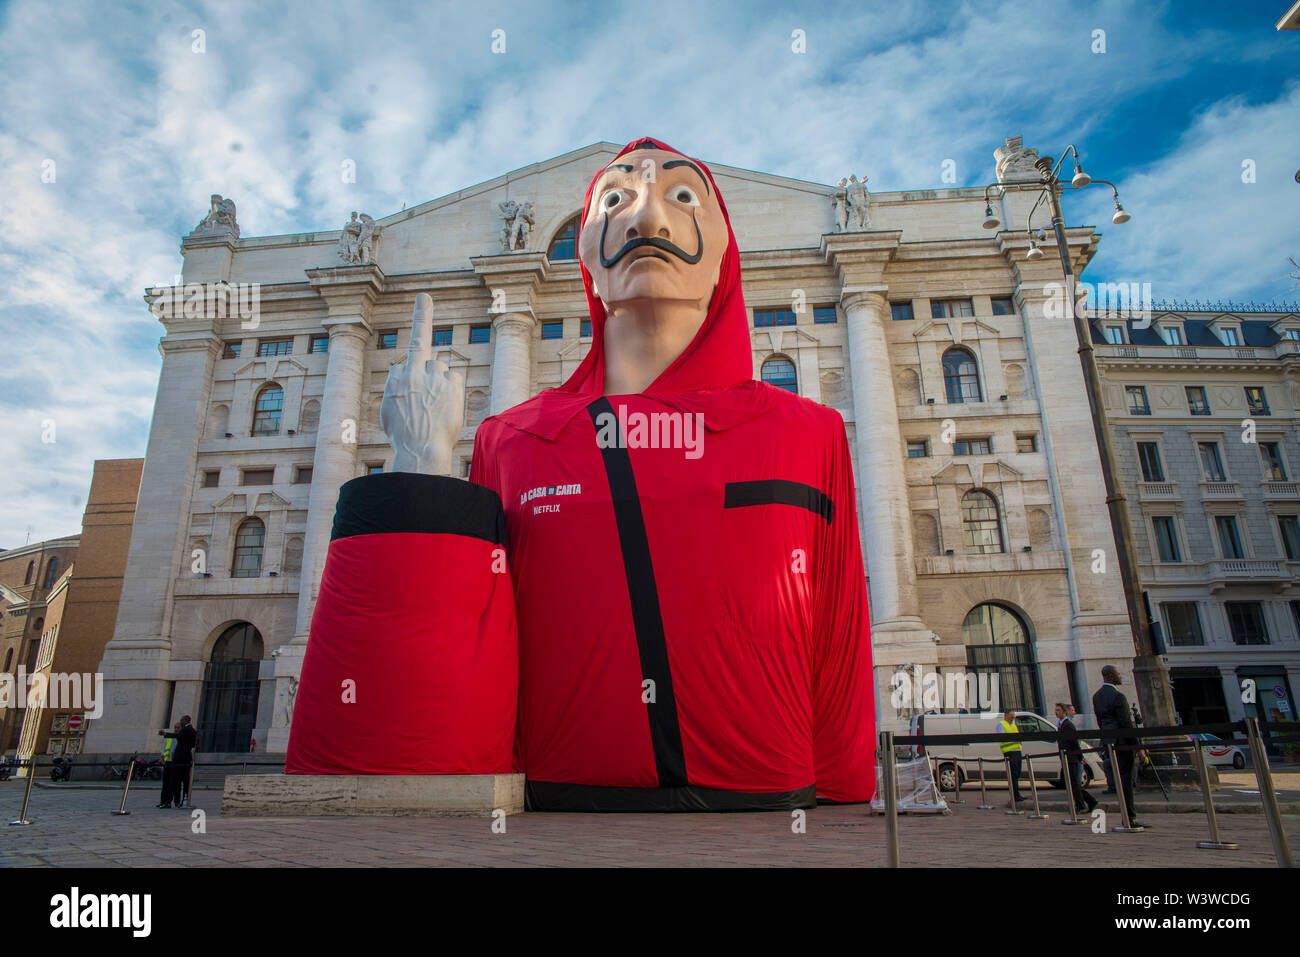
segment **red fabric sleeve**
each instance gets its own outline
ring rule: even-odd
[[[829,494],[833,503],[833,515],[818,562],[819,586],[817,617],[812,655],[813,701],[813,741],[817,795],[838,802],[863,802],[872,799],[876,785],[875,760],[874,680],[871,661],[870,624],[865,577],[860,544],[851,459],[842,421],[828,458]]]
[[[511,772],[517,700],[517,648],[513,588],[505,558],[504,515],[495,492],[461,480],[408,473],[387,473],[355,479],[342,488],[295,702],[285,765],[286,773],[347,774],[478,774]]]

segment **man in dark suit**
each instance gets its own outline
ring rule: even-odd
[[[194,751],[197,741],[197,732],[189,715],[184,715],[174,731],[159,731],[164,737],[176,739],[168,769],[172,771],[173,776],[170,782],[165,779],[161,806],[171,805],[177,808],[183,807],[189,790],[189,779]]]
[[[1089,814],[1097,806],[1098,802],[1083,785],[1082,772],[1082,756],[1076,727],[1071,719],[1069,706],[1059,702],[1054,710],[1058,721],[1058,731],[1065,735],[1059,743],[1059,750],[1065,754],[1068,771],[1072,785],[1076,812],[1085,811]]]
[[[1113,665],[1102,667],[1103,686],[1094,693],[1092,701],[1099,728],[1103,730],[1132,729],[1133,724],[1127,699],[1119,689],[1123,677]],[[1129,749],[1119,749],[1123,745],[1135,746],[1139,744],[1138,738],[1123,736],[1114,741],[1116,748],[1116,764],[1115,773],[1129,813],[1130,824],[1135,827],[1141,826],[1137,820],[1132,788],[1134,764],[1138,751]]]

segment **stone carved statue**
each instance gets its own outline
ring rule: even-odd
[[[841,178],[832,196],[833,214],[836,232],[846,232],[848,225],[849,212],[847,204],[846,179]]]
[[[856,230],[864,230],[870,226],[870,214],[869,210],[870,196],[866,187],[867,179],[865,175],[860,182],[855,175],[851,175],[846,188],[848,211],[852,216]]]
[[[529,239],[534,222],[534,204],[530,202],[520,203],[513,200],[507,200],[498,204],[499,211],[504,221],[501,233],[503,252],[510,253],[527,249]]]
[[[995,150],[996,174],[999,183],[1014,182],[1023,182],[1036,183],[1041,181],[1041,175],[1034,165],[1039,156],[1037,150],[1024,147],[1020,136],[1006,138],[1006,145]]]
[[[376,248],[382,229],[376,225],[374,219],[366,214],[359,214],[353,211],[349,222],[342,228],[338,248],[338,255],[343,262],[349,264],[368,264],[376,261]]]
[[[212,193],[210,210],[204,218],[195,228],[187,238],[208,238],[227,237],[238,240],[240,233],[236,218],[236,207],[234,201]]]

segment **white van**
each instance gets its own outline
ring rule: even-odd
[[[1006,778],[1004,759],[998,743],[988,742],[963,745],[914,746],[913,751],[919,756],[929,754],[934,761],[936,781],[941,791],[953,791],[959,779],[966,786],[978,786],[979,774],[976,758],[984,757],[984,774],[986,781],[1004,782]],[[910,723],[910,735],[1001,734],[1000,715],[927,713],[913,716]],[[1032,760],[1036,783],[1057,788],[1064,788],[1056,743],[1043,741],[1023,741],[1022,747],[1024,755],[1043,755]],[[1015,721],[1021,733],[1056,732],[1056,723],[1031,712],[1017,711]],[[1104,780],[1104,773],[1097,753],[1084,753],[1081,771],[1085,789],[1093,780]],[[1029,796],[1029,762],[1027,758],[1021,765],[1020,793]],[[1096,742],[1083,741],[1084,746],[1091,746]]]

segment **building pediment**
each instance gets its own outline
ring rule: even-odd
[[[979,484],[976,480],[969,463],[952,460],[933,473],[931,478],[960,485],[974,485]]]
[[[968,317],[940,320],[929,319],[912,334],[919,340],[927,338],[938,341],[948,341],[960,343],[967,339],[980,338],[986,333],[994,337],[1000,336],[1000,332],[997,328],[979,319]],[[972,330],[968,333],[968,328]]]
[[[1002,458],[992,462],[984,463],[981,469],[982,477],[984,484],[1012,481],[1020,481],[1023,477],[1022,473],[1009,465]]]

